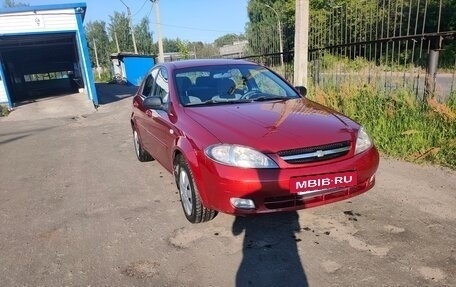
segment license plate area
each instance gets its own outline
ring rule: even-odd
[[[304,194],[310,192],[316,192],[326,190],[333,189],[356,186],[357,182],[357,171],[346,171],[348,172],[343,172],[323,174],[314,175],[297,177],[290,178],[290,193],[295,194]]]

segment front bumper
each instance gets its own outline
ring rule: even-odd
[[[379,162],[379,154],[374,146],[369,150],[356,156],[337,161],[333,161],[326,163],[321,162],[317,164],[290,168],[272,169],[243,169],[222,165],[209,160],[200,165],[200,176],[195,178],[196,184],[206,207],[226,213],[237,215],[286,211],[290,211],[313,207],[346,199],[364,193],[373,187],[375,183],[375,175]],[[290,178],[311,175],[334,173],[344,171],[356,171],[358,176],[357,185],[347,188],[339,188],[315,192],[311,192],[300,195],[290,193]],[[255,205],[255,209],[243,209],[235,208],[230,201],[233,198],[251,199]]]

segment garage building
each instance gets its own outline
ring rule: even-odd
[[[84,32],[83,22],[86,10],[86,3],[72,3],[66,4],[19,7],[0,9],[0,103],[7,104],[12,107],[22,102],[52,95],[68,94],[83,91],[94,104],[99,105],[93,77],[87,44]]]

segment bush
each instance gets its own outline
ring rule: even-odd
[[[6,116],[5,117],[9,115],[10,111],[8,107],[4,105],[0,105],[0,117]]]
[[[111,81],[113,77],[111,71],[109,70],[104,70],[100,75],[99,77],[97,73],[93,74],[95,75],[95,81],[101,83],[106,83]]]

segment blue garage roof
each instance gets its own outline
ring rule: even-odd
[[[87,4],[84,2],[80,2],[78,3],[67,3],[61,4],[45,5],[29,6],[25,6],[6,8],[0,8],[0,14],[14,13],[21,12],[35,11],[52,10],[71,9],[82,8],[82,11],[78,11],[82,14],[82,18],[84,19],[86,11]]]

